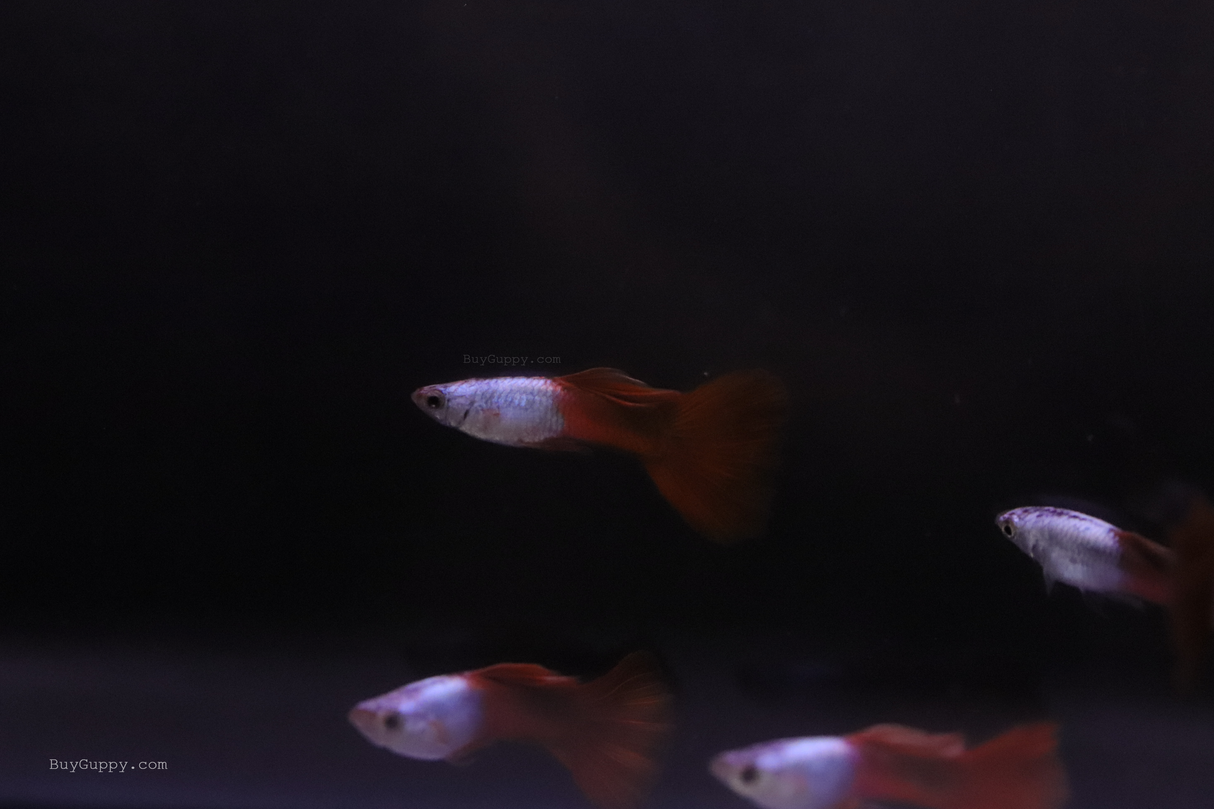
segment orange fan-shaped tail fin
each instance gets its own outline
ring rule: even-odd
[[[576,697],[575,717],[565,737],[551,747],[552,752],[571,772],[576,783],[589,799],[605,809],[627,809],[637,804],[648,790],[657,773],[656,755],[670,728],[670,696],[652,658],[644,653],[633,653],[602,678],[579,687]]]
[[[670,697],[652,656],[634,652],[600,679],[584,684],[534,664],[500,664],[466,674],[485,692],[485,726],[482,736],[468,750],[502,739],[532,742],[545,746],[571,773],[577,785],[589,799],[604,809],[629,809],[641,800],[657,772],[656,753],[670,729]]]
[[[1016,727],[962,755],[964,779],[956,801],[947,805],[947,809],[1056,809],[1064,804],[1069,793],[1065,772],[1057,755],[1057,725],[1049,722]]]
[[[772,476],[777,461],[779,436],[786,417],[788,399],[784,386],[776,377],[764,371],[743,371],[719,377],[680,398],[671,431],[658,454],[645,458],[646,468],[661,493],[696,530],[722,544],[759,535],[766,527],[772,493]]]
[[[786,417],[787,395],[783,384],[770,373],[758,370],[738,372],[722,376],[689,393],[652,388],[614,369],[597,368],[555,379],[563,391],[558,403],[566,428],[559,440],[599,444],[640,456],[660,492],[698,532],[723,543],[758,535],[766,525],[771,497],[771,477],[776,463],[779,434]]]

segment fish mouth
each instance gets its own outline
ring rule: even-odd
[[[710,762],[708,769],[712,775],[722,782],[728,784],[732,779],[739,768],[731,761],[728,753],[715,756]]]
[[[365,736],[372,739],[372,731],[376,728],[378,721],[378,717],[377,712],[357,706],[350,710],[347,716],[350,723]]]
[[[996,518],[995,523],[998,528],[1005,538],[1016,542],[1019,531],[1019,527],[1012,512],[1006,512],[1001,514]]]

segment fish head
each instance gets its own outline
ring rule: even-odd
[[[854,776],[856,753],[846,740],[838,737],[812,737],[808,738],[778,740],[722,753],[712,759],[709,769],[714,776],[737,794],[766,809],[827,809],[843,801],[847,796]]]
[[[411,398],[418,407],[442,425],[459,428],[474,405],[471,392],[466,386],[459,383],[442,384],[425,386],[413,392]]]
[[[493,380],[470,379],[455,382],[425,386],[413,392],[411,398],[420,409],[445,426],[467,430],[470,426],[468,417],[472,414],[474,421],[485,409],[484,402],[487,391],[491,389]]]
[[[448,758],[473,741],[482,725],[481,693],[463,675],[441,675],[416,682],[374,698],[359,703],[349,712],[348,719],[370,743],[407,757],[424,760],[436,760]]]
[[[1033,529],[1034,517],[1036,510],[1030,507],[1010,510],[999,515],[996,520],[996,524],[1003,535],[1030,557],[1037,559],[1035,533]]]

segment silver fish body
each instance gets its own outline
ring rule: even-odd
[[[358,704],[349,713],[349,721],[373,744],[414,759],[431,760],[445,759],[468,745],[477,737],[483,722],[482,693],[464,675],[442,675],[418,681]]]
[[[846,739],[839,737],[807,737],[771,741],[719,754],[710,763],[711,773],[736,793],[764,809],[827,809],[841,803],[848,795],[856,772],[858,753]]]
[[[562,435],[565,424],[558,406],[559,385],[551,379],[543,377],[504,377],[487,379],[472,379],[423,387],[411,394],[415,404],[441,424],[455,428],[471,436],[495,443],[517,447],[534,446]]]
[[[1122,551],[1118,536],[1119,529],[1104,521],[1080,512],[1050,507],[1024,507],[1000,514],[996,521],[1002,533],[1024,552],[1040,564],[1048,586],[1055,581],[1060,581],[1086,591],[1110,594],[1124,592],[1127,577],[1120,566]]]

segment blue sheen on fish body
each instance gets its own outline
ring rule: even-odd
[[[472,742],[480,731],[483,720],[482,694],[464,675],[440,675],[415,682],[358,704],[349,714],[350,721],[372,743],[407,757],[425,760],[436,760],[448,758]]]
[[[1023,507],[1000,514],[996,521],[1002,533],[1024,552],[1040,564],[1048,587],[1055,581],[1060,581],[1086,591],[1117,595],[1123,590],[1125,576],[1119,565],[1121,550],[1116,534],[1118,528],[1104,521],[1080,512],[1050,507]]]
[[[544,377],[506,377],[489,379],[472,379],[423,387],[411,394],[415,404],[441,424],[452,427],[479,439],[509,446],[533,446],[560,436],[564,428],[564,420],[557,406],[557,397],[561,387],[552,380]]]
[[[807,737],[772,741],[722,753],[715,757],[710,764],[711,772],[732,790],[764,809],[828,809],[840,803],[847,797],[854,778],[858,754],[848,740],[838,737]]]

